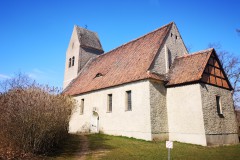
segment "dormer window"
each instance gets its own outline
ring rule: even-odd
[[[71,63],[72,59],[70,57],[69,59],[69,69],[71,67]]]
[[[97,73],[95,77],[95,78],[103,76],[101,73]]]

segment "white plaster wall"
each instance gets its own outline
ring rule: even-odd
[[[93,112],[93,107],[96,107],[99,115],[99,127],[100,131],[106,134],[115,135],[119,135],[136,138],[148,140],[152,140],[151,134],[150,107],[149,80],[144,80],[142,81],[135,82],[115,87],[114,87],[97,91],[77,96],[75,98],[79,103],[79,104],[76,108],[76,110],[73,114],[70,121],[70,132],[72,133],[88,131],[91,119]],[[125,111],[126,106],[125,97],[125,92],[131,89],[132,101],[132,111]],[[107,112],[107,98],[108,94],[112,94],[112,112],[110,113]],[[80,102],[84,97],[85,106],[83,115],[80,115]]]
[[[177,86],[179,87],[168,88],[167,91],[167,107],[168,115],[169,135],[169,139],[173,141],[176,141],[201,145],[206,146],[206,139],[204,125],[202,106],[200,86],[199,84],[193,84],[195,85]]]
[[[67,51],[66,52],[65,70],[64,76],[63,89],[75,78],[76,78],[78,70],[78,64],[80,44],[77,34],[76,27],[75,25],[72,34]],[[71,57],[75,56],[74,66],[73,66],[69,68],[69,58],[73,58]],[[74,46],[73,44],[74,42]]]

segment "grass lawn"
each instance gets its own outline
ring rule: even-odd
[[[151,142],[133,139],[131,138],[111,136],[100,134],[93,135],[87,135],[90,142],[89,146],[92,151],[97,150],[109,150],[98,159],[111,160],[146,160],[163,159],[167,159],[167,154],[168,152],[165,145],[165,142]],[[240,144],[236,145],[229,146],[213,147],[204,147],[200,146],[174,142],[173,147],[171,151],[171,159],[180,159],[185,160],[190,159],[188,160],[200,159],[204,160],[208,159],[217,160],[240,160]],[[87,157],[88,160],[94,159],[94,154],[89,154]]]
[[[88,135],[84,138],[88,140],[88,150],[83,159],[90,160],[100,159],[107,160],[156,160],[167,159],[167,154],[168,152],[165,146],[165,142],[151,142],[129,138],[124,137],[112,136],[100,134],[95,134],[91,135]],[[205,147],[175,142],[174,141],[173,148],[171,151],[171,159],[194,160],[200,159],[205,160],[211,159],[212,160],[240,160],[240,144],[236,145],[229,146],[213,147]],[[69,139],[65,141],[61,148],[59,148],[55,154],[46,159],[60,160],[67,159],[74,160],[79,159],[81,148],[81,143],[83,140],[83,136],[74,135],[70,135]]]

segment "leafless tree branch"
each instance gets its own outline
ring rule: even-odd
[[[73,100],[70,97],[60,94],[60,90],[58,88],[46,86],[38,85],[26,75],[19,73],[13,78],[5,81],[1,83],[0,96],[0,142],[0,146],[3,145],[8,147],[12,149],[15,147],[24,151],[24,152],[39,153],[39,152],[43,153],[47,152],[51,149],[53,145],[58,144],[61,139],[68,133],[68,128],[69,118],[71,114],[73,106],[75,105]],[[1,160],[1,154],[0,157]]]
[[[211,43],[207,46],[210,48],[214,48],[216,51],[221,64],[232,85],[233,89],[233,93],[234,107],[236,108],[240,108],[240,57],[233,54],[227,51],[222,49],[221,44],[217,43]]]

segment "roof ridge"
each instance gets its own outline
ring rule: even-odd
[[[177,57],[179,60],[181,58],[185,58],[193,56],[204,53],[209,51],[213,51],[214,49],[215,48],[210,48],[208,49],[202,50],[188,54],[186,54],[182,56]]]
[[[149,35],[162,29],[165,27],[172,25],[174,22],[171,22],[161,27],[154,30],[139,37],[130,41],[123,44],[105,53],[98,56],[98,57],[103,56],[116,50],[124,46],[126,46],[126,45],[138,40]]]

